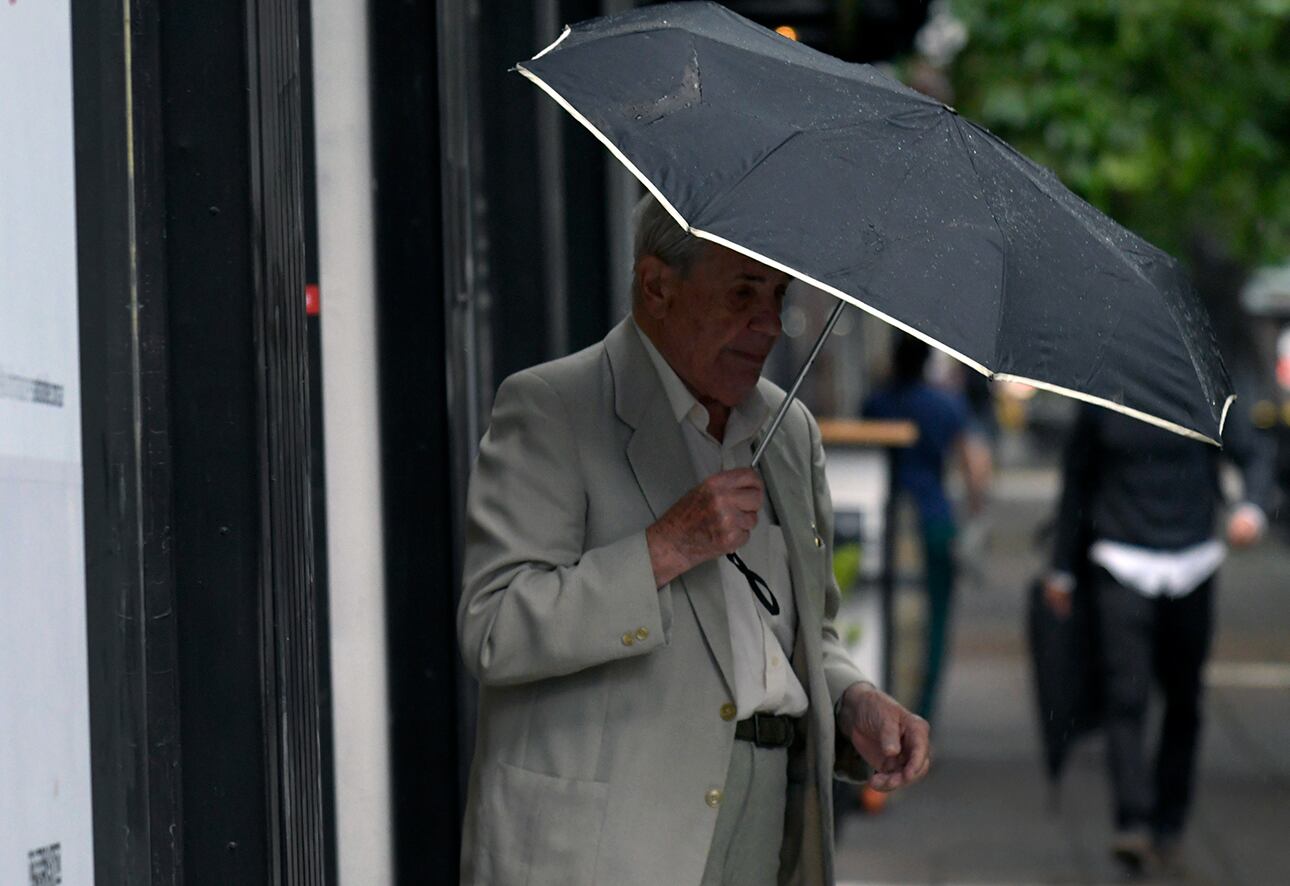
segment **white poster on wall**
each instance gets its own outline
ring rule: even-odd
[[[65,1],[3,0],[0,4],[0,883],[32,886],[93,883],[93,871],[82,488],[70,9]]]

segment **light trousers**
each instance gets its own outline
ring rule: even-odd
[[[748,741],[735,740],[718,815],[715,831],[701,886],[777,886],[779,858],[783,835],[787,789],[787,748],[761,748]]]

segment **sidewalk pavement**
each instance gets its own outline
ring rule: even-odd
[[[872,816],[854,810],[842,819],[838,840],[838,884],[1055,884],[1168,883],[1256,886],[1290,883],[1290,632],[1290,549],[1278,542],[1232,557],[1219,579],[1219,628],[1210,675],[1198,786],[1179,873],[1129,878],[1109,855],[1111,804],[1100,737],[1085,738],[1069,760],[1059,795],[1051,795],[1042,767],[1023,632],[1024,588],[1041,563],[1027,537],[1049,506],[1043,495],[997,502],[987,590],[967,590],[957,598],[954,650],[940,712],[933,724],[934,766],[926,782],[891,797],[884,811]]]

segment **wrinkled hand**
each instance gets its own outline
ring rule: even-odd
[[[844,693],[839,713],[838,728],[872,769],[869,786],[879,791],[887,792],[915,783],[925,776],[931,764],[930,729],[927,721],[907,710],[891,697],[868,682],[852,684]]]
[[[1227,522],[1227,540],[1234,547],[1244,547],[1252,544],[1261,538],[1266,524],[1266,519],[1258,508],[1252,505],[1242,505],[1234,510]]]
[[[754,469],[740,468],[712,475],[688,492],[657,521],[645,530],[656,584],[660,587],[698,564],[736,550],[746,542],[756,524],[764,493],[762,481]]]

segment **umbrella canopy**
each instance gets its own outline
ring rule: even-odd
[[[990,377],[1017,381],[1116,409],[1173,431],[1216,444],[1230,403],[1231,385],[1204,310],[1175,260],[1074,196],[1050,173],[947,106],[899,84],[866,65],[848,64],[780,36],[712,3],[674,3],[643,8],[573,26],[537,57],[516,67],[594,133],[690,232],[776,267],[904,329]]]

